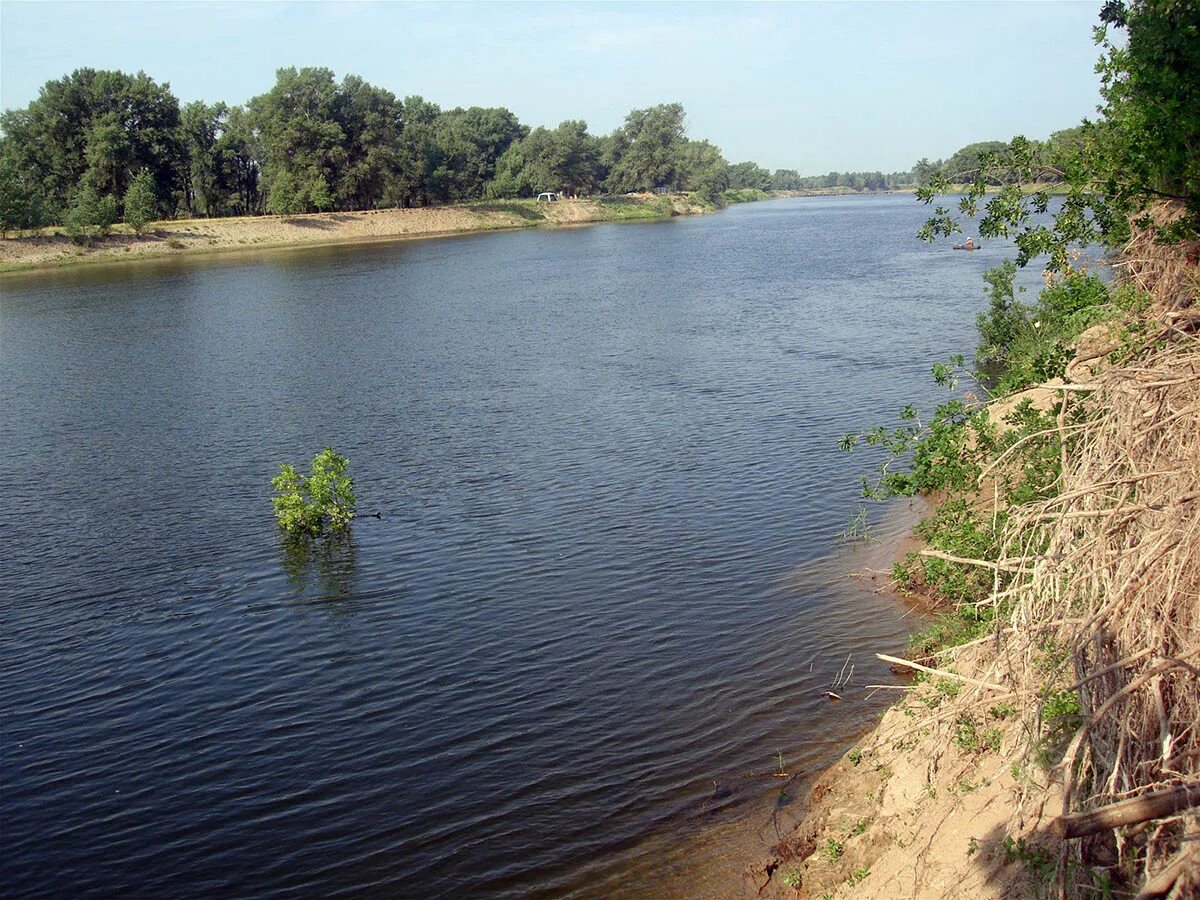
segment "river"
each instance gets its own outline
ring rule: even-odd
[[[0,739],[3,743],[0,866],[9,896],[462,896],[667,895],[646,876],[648,860],[682,835],[767,808],[777,768],[811,771],[840,754],[884,698],[833,704],[822,695],[852,658],[855,685],[891,677],[870,653],[901,649],[914,620],[902,604],[847,580],[837,536],[856,507],[863,457],[836,452],[844,431],[888,421],[909,401],[927,410],[943,395],[927,376],[932,363],[974,346],[973,314],[985,305],[979,274],[1004,255],[1003,247],[964,255],[914,239],[925,210],[909,196],[785,199],[688,219],[84,268],[6,277],[0,286],[0,516],[5,542],[0,565]],[[362,512],[349,539],[299,548],[281,539],[272,519],[269,481],[283,461],[301,464],[327,444],[350,458]]]

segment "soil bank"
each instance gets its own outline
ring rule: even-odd
[[[154,223],[140,236],[119,225],[107,237],[95,239],[91,247],[74,244],[59,228],[44,229],[36,235],[0,240],[0,273],[124,260],[246,250],[428,237],[540,226],[565,226],[601,222],[659,219],[710,212],[714,209],[679,195],[640,195],[540,203],[526,200],[506,200],[450,206],[282,216],[171,220]]]

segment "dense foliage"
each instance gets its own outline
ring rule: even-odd
[[[900,172],[885,174],[879,171],[869,172],[831,172],[824,175],[803,176],[794,170],[778,169],[771,177],[770,188],[776,190],[828,190],[841,189],[857,191],[889,190],[915,186],[917,179],[914,171]]]
[[[611,136],[593,136],[582,120],[567,120],[554,129],[526,127],[507,108],[443,108],[414,95],[402,99],[351,74],[337,81],[329,68],[280,68],[272,88],[241,107],[195,102],[181,106],[168,87],[145,75],[83,69],[45,85],[33,104],[0,116],[0,226],[5,232],[66,223],[81,240],[101,234],[122,217],[137,229],[160,217],[303,213],[419,206],[487,198],[531,197],[545,190],[569,195],[664,190],[693,192],[715,202],[728,187],[764,189],[770,176],[752,162],[731,168],[716,145],[687,138],[684,109],[678,102],[634,110]]]
[[[281,464],[279,474],[271,481],[276,494],[273,501],[277,519],[283,530],[293,535],[314,536],[326,531],[336,532],[345,530],[355,515],[355,497],[352,480],[346,473],[349,460],[338,455],[328,447],[314,456],[309,474],[300,474],[292,465]]]
[[[0,230],[5,232],[61,223],[79,241],[89,241],[122,219],[139,231],[158,218],[350,211],[493,199],[530,198],[545,190],[577,195],[662,191],[688,192],[707,204],[757,198],[769,190],[882,190],[913,186],[920,180],[925,160],[910,172],[835,172],[810,177],[783,168],[772,173],[751,160],[730,164],[713,143],[688,137],[684,107],[675,102],[633,110],[611,135],[592,135],[582,119],[530,130],[505,108],[442,108],[418,96],[399,97],[352,74],[337,80],[329,68],[281,68],[271,89],[241,106],[196,101],[181,106],[168,87],[145,75],[83,68],[45,85],[33,104],[0,115]],[[953,155],[947,169],[973,162],[972,145]]]

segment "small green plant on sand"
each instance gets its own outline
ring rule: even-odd
[[[863,881],[870,873],[870,866],[864,865],[852,871],[846,881],[851,886],[855,886]]]
[[[844,851],[844,843],[833,838],[828,838],[822,850],[823,856],[830,862],[836,862],[842,855]]]
[[[956,728],[953,740],[957,747],[965,753],[984,753],[998,750],[1001,743],[1001,732],[995,727],[981,729],[973,717],[969,714],[963,714],[956,721]]]
[[[287,533],[298,535],[316,536],[324,531],[337,532],[347,529],[353,517],[356,500],[352,480],[346,473],[349,460],[338,455],[329,447],[314,456],[309,474],[303,475],[290,465],[281,463],[279,474],[271,481],[276,493],[273,502],[278,522]]]
[[[783,883],[789,887],[796,888],[800,887],[802,883],[802,875],[797,869],[790,869],[780,873],[780,878]]]

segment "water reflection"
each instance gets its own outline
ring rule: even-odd
[[[357,566],[358,547],[352,532],[346,531],[317,538],[280,534],[280,546],[283,567],[293,594],[293,599],[311,601],[336,601],[348,598],[353,592]]]

